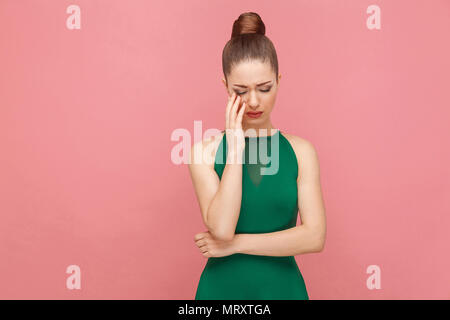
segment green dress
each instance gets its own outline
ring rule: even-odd
[[[242,201],[235,233],[269,233],[295,227],[298,214],[298,198],[297,187],[298,165],[296,155],[290,143],[278,129],[274,135],[255,137],[245,137],[245,151],[243,155]],[[258,300],[268,299],[305,300],[309,299],[303,277],[293,256],[268,256],[237,253],[223,257],[209,257],[199,280],[195,300],[239,299]],[[227,152],[226,136],[224,133],[215,156],[214,168],[220,179],[224,170]],[[270,170],[262,175],[261,169]],[[276,157],[277,149],[279,157]],[[255,158],[248,156],[253,154]]]

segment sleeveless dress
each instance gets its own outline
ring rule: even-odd
[[[245,149],[242,162],[243,167],[241,207],[235,233],[268,233],[295,227],[298,214],[298,198],[297,187],[298,165],[296,155],[290,143],[278,129],[274,135],[255,137],[245,137]],[[244,300],[309,300],[304,280],[296,262],[294,256],[268,256],[237,253],[224,257],[209,257],[200,278],[194,300],[231,300],[235,299]],[[214,169],[221,179],[225,167],[227,151],[226,133],[224,133],[215,156]],[[260,171],[267,170],[265,174]]]

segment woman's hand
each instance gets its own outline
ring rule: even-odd
[[[242,120],[246,105],[242,100],[234,91],[232,95],[229,99],[226,109],[226,136],[227,144],[229,147],[229,153],[233,156],[238,155],[240,156],[245,148],[245,140],[243,131],[242,126]]]
[[[231,255],[236,253],[235,242],[236,236],[231,240],[226,241],[224,240],[217,240],[211,235],[208,230],[207,232],[199,233],[194,236],[195,243],[204,257],[221,257]]]

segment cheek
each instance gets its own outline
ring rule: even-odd
[[[275,102],[276,98],[276,93],[272,93],[274,94],[269,94],[264,97],[264,104],[265,104],[267,108],[271,108]]]

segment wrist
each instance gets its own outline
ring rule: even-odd
[[[232,241],[233,242],[232,244],[233,252],[236,253],[243,253],[243,248],[244,248],[243,244],[245,236],[242,234],[235,234]]]
[[[232,151],[230,150],[227,155],[227,161],[226,159],[227,164],[242,164],[243,162],[243,157],[244,151],[242,150],[234,150]]]

